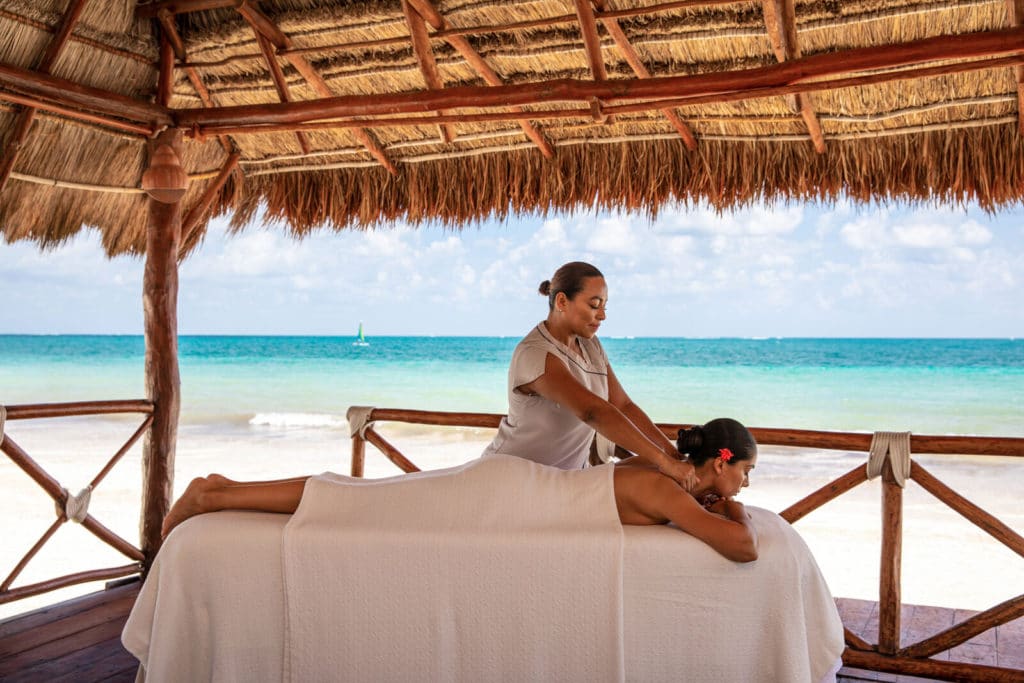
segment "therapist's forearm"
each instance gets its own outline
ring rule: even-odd
[[[586,421],[604,437],[646,461],[660,468],[677,458],[675,446],[662,434],[655,441],[623,412],[610,403],[606,403],[602,408],[593,412]]]
[[[652,441],[664,449],[666,446],[675,449],[675,445],[638,405],[632,402],[622,409],[623,414],[632,421],[634,425]]]

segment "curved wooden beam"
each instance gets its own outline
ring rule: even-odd
[[[296,123],[323,118],[435,111],[439,109],[465,107],[501,107],[562,101],[589,101],[594,97],[605,100],[683,97],[739,92],[757,88],[778,87],[860,71],[895,67],[956,58],[963,59],[1024,52],[1024,28],[930,38],[880,49],[875,47],[857,48],[815,55],[783,63],[729,72],[652,78],[643,80],[592,82],[564,79],[496,87],[463,86],[443,90],[329,98],[311,102],[227,107],[216,110],[187,109],[174,112],[177,124],[186,128],[211,124]]]

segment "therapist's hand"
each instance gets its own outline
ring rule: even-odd
[[[699,482],[694,466],[689,461],[681,461],[677,459],[671,458],[667,462],[659,466],[659,471],[663,474],[675,480],[684,490],[688,492],[693,490]]]

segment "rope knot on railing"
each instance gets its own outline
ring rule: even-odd
[[[885,461],[889,461],[895,482],[901,487],[905,487],[905,482],[910,473],[910,457],[911,453],[910,444],[911,432],[875,432],[871,442],[867,467],[867,479],[873,479],[881,475]]]
[[[73,495],[66,489],[62,489],[64,496],[64,501],[63,508],[58,500],[55,505],[57,516],[65,516],[67,520],[78,523],[82,523],[88,515],[88,509],[91,498],[92,486],[87,486],[79,491],[78,494]]]
[[[354,438],[357,434],[361,438],[365,438],[364,434],[366,429],[372,426],[373,422],[370,418],[374,407],[362,406],[350,406],[347,411],[346,416],[349,424],[350,432],[350,436]]]

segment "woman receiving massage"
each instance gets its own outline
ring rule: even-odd
[[[587,263],[574,262],[563,265],[538,291],[548,297],[549,315],[516,346],[509,371],[509,411],[483,455],[511,455],[567,470],[586,466],[595,432],[632,454],[614,465],[614,493],[621,523],[643,525],[671,523],[705,542],[729,559],[743,563],[757,559],[757,537],[746,510],[732,498],[745,486],[756,463],[756,444],[750,432],[737,421],[723,418],[680,432],[677,444],[673,444],[625,392],[613,372],[596,334],[606,315],[607,287],[601,272]],[[292,514],[297,509],[307,477],[267,482],[236,482],[216,474],[193,480],[164,520],[163,535],[191,516],[230,508]]]

